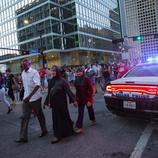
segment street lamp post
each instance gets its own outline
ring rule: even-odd
[[[39,32],[40,44],[40,48],[37,49],[39,50],[42,57],[42,68],[45,68],[46,60],[43,52],[42,43],[42,35],[37,29],[37,27],[35,27],[36,33]],[[27,19],[26,19],[23,21],[24,25],[27,25],[31,22]]]
[[[91,52],[90,52],[90,48],[94,48],[95,45],[95,42],[93,41],[93,39],[90,38],[88,39],[88,57],[90,55]],[[93,60],[91,60],[91,58],[90,58],[90,61],[93,61]],[[92,56],[91,56],[92,57]]]
[[[45,63],[46,65],[46,61],[45,56],[43,52],[42,43],[42,37],[41,32],[39,38],[40,36],[40,53],[42,57],[42,67],[45,68],[46,68]]]
[[[90,50],[90,45],[92,41],[93,40],[89,38],[88,41],[88,55],[87,56],[88,60],[88,64],[90,64],[90,58],[89,60]]]

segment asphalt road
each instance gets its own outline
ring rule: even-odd
[[[48,108],[44,110],[47,122],[49,133],[46,137],[42,138],[38,138],[40,131],[39,125],[35,117],[31,117],[29,125],[29,142],[26,144],[17,144],[13,141],[18,137],[19,131],[21,111],[21,104],[17,105],[17,106],[11,114],[7,115],[6,113],[7,109],[4,105],[0,104],[0,158],[158,158],[158,138],[157,140],[158,132],[157,123],[153,123],[142,120],[122,118],[112,114],[106,109],[104,101],[103,94],[100,93],[95,95],[95,102],[94,106],[97,124],[94,126],[89,126],[89,121],[88,117],[87,110],[85,110],[84,124],[84,133],[79,135],[70,137],[63,140],[57,144],[50,144],[53,135],[52,132],[52,125],[51,112]],[[69,108],[72,118],[75,122],[77,115],[77,109],[70,105],[69,104]]]

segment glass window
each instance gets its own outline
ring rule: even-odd
[[[151,65],[143,65],[137,66],[128,73],[125,77],[139,77],[154,76],[158,76],[158,64],[153,64]]]

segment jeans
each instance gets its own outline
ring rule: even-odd
[[[78,128],[82,128],[83,124],[84,110],[86,105],[83,104],[79,104],[78,107],[78,118],[76,123],[76,127]],[[87,107],[88,113],[89,114],[89,118],[91,121],[95,121],[95,117],[94,113],[93,106],[89,106],[91,107]]]
[[[5,88],[1,88],[0,91],[0,101],[8,107],[10,107],[10,104],[7,100],[5,94]]]
[[[28,125],[30,118],[30,114],[31,116],[32,109],[34,109],[34,111],[37,117],[40,124],[40,125],[42,132],[46,132],[47,131],[46,126],[45,119],[41,105],[41,98],[36,101],[30,102],[27,103],[23,102],[23,114],[21,122],[20,137],[20,139],[24,139],[27,140],[28,138]]]

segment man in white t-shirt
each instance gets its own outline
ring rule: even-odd
[[[45,136],[48,133],[46,127],[45,118],[42,110],[41,101],[42,100],[41,95],[40,88],[41,84],[40,81],[40,77],[38,71],[32,68],[31,67],[31,61],[27,59],[24,59],[23,62],[23,67],[24,69],[22,73],[22,78],[24,89],[23,109],[23,114],[21,122],[21,125],[20,136],[18,140],[15,141],[18,143],[26,143],[28,140],[28,124],[29,122],[32,109],[33,109],[39,121],[42,132],[40,136],[41,137]]]

